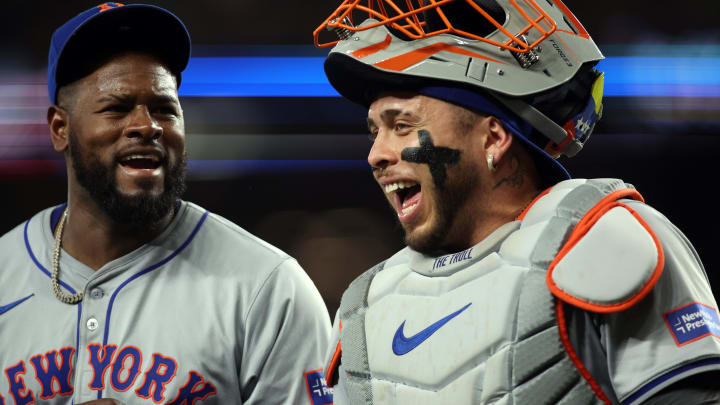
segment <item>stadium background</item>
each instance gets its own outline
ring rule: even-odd
[[[176,13],[186,24],[194,40],[193,57],[180,90],[185,113],[189,159],[189,187],[185,198],[228,218],[297,258],[316,284],[333,316],[344,288],[355,276],[402,247],[400,231],[364,159],[370,146],[366,136],[365,110],[337,97],[322,76],[322,57],[327,51],[313,48],[311,31],[339,4],[339,0],[315,0],[311,2],[214,0],[210,1],[152,1]],[[605,113],[586,149],[577,158],[564,161],[574,177],[619,177],[636,186],[647,200],[683,230],[701,255],[715,292],[720,292],[720,256],[717,212],[720,138],[720,2],[709,0],[685,2],[643,0],[598,2],[566,0],[566,4],[578,16],[608,58],[599,65],[606,73]],[[6,232],[43,208],[63,202],[67,196],[63,158],[52,151],[45,118],[48,101],[45,83],[47,49],[52,31],[72,15],[99,3],[87,1],[9,1],[4,2],[0,20],[0,175],[1,205],[0,232]]]

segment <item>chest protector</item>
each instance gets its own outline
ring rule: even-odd
[[[499,228],[479,244],[465,251],[440,257],[428,257],[406,248],[357,278],[343,295],[339,311],[340,342],[327,370],[328,381],[338,378],[352,404],[552,404],[575,405],[611,403],[576,355],[568,337],[563,308],[568,304],[599,314],[625,310],[643,298],[654,286],[663,268],[663,254],[657,239],[644,221],[621,198],[642,199],[633,187],[614,179],[588,180],[576,179],[560,183],[539,196],[518,219]]]

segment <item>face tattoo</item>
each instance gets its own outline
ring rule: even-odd
[[[446,169],[446,165],[456,164],[460,160],[461,151],[445,147],[435,147],[429,132],[426,130],[419,130],[418,136],[420,147],[409,147],[402,150],[401,155],[401,159],[413,163],[423,163],[428,165],[436,187],[443,188],[447,178]]]

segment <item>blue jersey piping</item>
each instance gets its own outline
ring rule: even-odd
[[[117,287],[111,296],[107,311],[105,322],[105,328],[103,340],[103,348],[107,344],[112,307],[115,299],[120,290],[132,281],[147,273],[156,269],[164,265],[175,257],[190,244],[209,215],[209,211],[206,211],[201,218],[189,236],[176,250],[164,259],[152,265],[133,275]],[[102,390],[98,392],[98,399],[102,399]]]
[[[629,405],[648,392],[662,383],[674,377],[694,369],[711,365],[720,365],[720,358],[711,358],[684,365],[667,373],[662,375],[645,385],[629,397],[624,401],[622,401],[622,405]]]

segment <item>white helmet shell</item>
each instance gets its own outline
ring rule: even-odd
[[[394,7],[380,5],[393,0],[370,0],[368,6],[360,6],[361,0],[346,0],[315,32],[315,42],[320,47],[319,36],[326,30],[333,30],[341,37],[329,54],[325,64],[325,70],[329,80],[339,93],[350,100],[368,106],[377,88],[396,87],[418,88],[425,83],[441,83],[479,90],[528,123],[548,140],[547,146],[528,140],[553,160],[561,154],[572,157],[581,149],[601,114],[602,76],[599,72],[583,87],[584,95],[567,122],[555,122],[544,113],[533,107],[533,100],[572,81],[581,70],[586,70],[604,57],[581,24],[560,0],[424,0],[422,4],[404,11]],[[453,26],[453,15],[447,11],[450,4],[465,3],[464,7],[471,13],[477,10],[476,20],[490,27],[490,32],[481,36]],[[427,20],[427,13],[434,10],[447,25],[433,31]],[[350,22],[357,13],[372,16],[356,26]],[[486,10],[493,7],[495,18]]]

